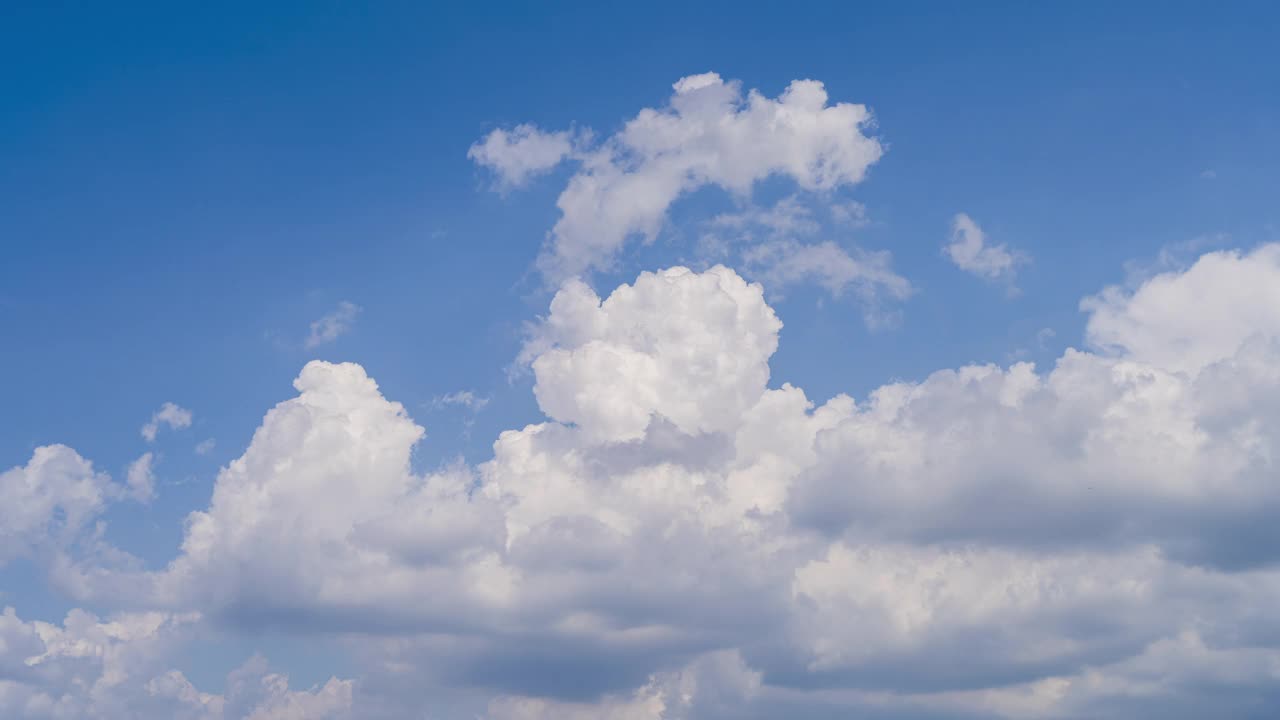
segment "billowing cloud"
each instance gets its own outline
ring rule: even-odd
[[[66,546],[75,541],[106,507],[108,503],[123,491],[106,474],[96,471],[91,463],[66,446],[53,445],[37,448],[27,464],[0,473],[0,567],[17,558]]]
[[[1280,628],[1271,610],[1280,599],[1274,458],[1280,441],[1280,328],[1255,304],[1272,297],[1275,247],[1212,255],[1185,269],[1091,300],[1090,338],[1103,352],[1069,349],[1052,365],[966,366],[883,386],[860,400],[843,395],[815,404],[798,387],[770,382],[769,363],[783,328],[762,290],[727,268],[650,272],[602,297],[582,281],[566,282],[531,333],[524,353],[546,421],[503,432],[486,463],[417,473],[410,458],[426,432],[357,365],[311,362],[295,381],[296,394],[269,411],[244,453],[219,472],[209,507],[191,514],[178,556],[159,571],[101,563],[98,555],[62,567],[67,582],[98,603],[129,603],[248,628],[275,626],[344,636],[367,670],[355,683],[335,679],[295,698],[261,669],[245,687],[281,689],[282,700],[244,702],[314,717],[333,707],[360,717],[401,717],[448,704],[456,717],[676,719],[807,717],[1191,717],[1225,696],[1235,717],[1263,717],[1274,707]],[[1184,326],[1149,304],[1153,291],[1173,308],[1186,307],[1224,265],[1234,267],[1231,299],[1200,304]],[[202,695],[170,675],[157,675],[167,695],[203,704]],[[1132,344],[1108,342],[1117,326]],[[441,696],[422,696],[423,678]]]
[[[776,99],[753,90],[745,94],[737,81],[726,81],[714,72],[682,78],[674,84],[674,94],[665,107],[643,109],[617,133],[579,152],[580,167],[556,202],[562,214],[550,234],[538,266],[554,281],[609,266],[618,250],[633,236],[651,240],[663,226],[670,206],[683,195],[708,185],[720,187],[739,197],[747,197],[756,183],[774,175],[789,177],[804,191],[824,192],[860,182],[883,153],[882,144],[865,133],[872,125],[872,113],[863,105],[844,103],[829,105],[825,85],[815,80],[794,80]],[[502,178],[526,178],[530,167],[544,167],[564,157],[567,140],[522,126],[511,132],[496,131],[471,149],[473,159],[496,169]]]
[[[184,429],[190,427],[193,417],[191,411],[171,402],[165,402],[160,409],[153,413],[151,419],[141,427],[140,434],[149,442],[154,442],[161,427],[166,426],[172,430]]]
[[[1204,254],[1186,271],[1168,271],[1149,278],[1137,288],[1112,287],[1080,303],[1090,314],[1086,332],[1088,343],[1108,353],[1151,363],[1170,370],[1194,373],[1232,356],[1251,338],[1269,339],[1280,335],[1280,245],[1269,243],[1250,252],[1222,251]]]
[[[984,232],[973,219],[961,212],[953,218],[951,239],[944,247],[944,253],[960,269],[990,281],[1000,281],[1012,287],[1018,265],[1025,262],[1025,257],[1019,253],[1009,250],[1006,245],[989,243]]]
[[[169,667],[176,649],[190,641],[200,620],[198,614],[126,613],[104,620],[82,610],[72,610],[61,624],[22,620],[11,607],[0,612],[0,715],[5,717],[56,720],[67,718],[119,719],[164,717],[179,720],[340,720],[349,717],[353,682],[333,678],[322,686],[303,691],[289,690],[287,677],[269,672],[264,660],[255,657],[229,675],[225,695],[198,691],[182,673]]]

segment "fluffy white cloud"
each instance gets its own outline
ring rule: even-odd
[[[192,412],[172,402],[165,402],[160,409],[155,412],[147,423],[142,426],[140,433],[149,443],[154,441],[161,426],[167,426],[172,430],[184,429],[191,426],[192,420]]]
[[[336,309],[310,324],[310,330],[304,344],[308,350],[334,341],[339,337],[349,331],[359,313],[363,310],[357,305],[348,301],[341,301]]]
[[[37,447],[27,465],[12,468],[0,474],[0,566],[31,553],[56,549],[72,543],[122,490],[106,474],[95,471],[90,462],[65,445]]]
[[[1083,301],[1081,307],[1091,313],[1085,334],[1090,344],[1112,354],[1153,364],[1169,370],[1193,373],[1232,356],[1252,337],[1273,338],[1280,336],[1280,245],[1270,243],[1245,254],[1238,251],[1211,252],[1199,258],[1188,270],[1163,272],[1132,289],[1113,287]]]
[[[1026,261],[1021,254],[1011,251],[1003,244],[989,244],[983,231],[974,220],[964,213],[960,213],[953,218],[951,239],[944,248],[944,252],[957,267],[987,280],[1004,282],[1012,285],[1018,264]]]
[[[776,349],[780,323],[765,302],[759,286],[750,286],[727,268],[717,267],[701,275],[682,268],[641,275],[634,285],[621,287],[602,302],[583,282],[570,282],[553,300],[550,313],[529,351],[538,353],[531,363],[537,380],[534,390],[540,406],[553,420],[577,424],[589,438],[617,441],[641,439],[653,416],[661,415],[687,435],[728,430],[738,424],[741,413],[756,403],[769,380],[768,359]]]
[[[434,686],[476,695],[492,720],[553,717],[679,718],[848,716],[919,717],[1125,717],[1208,705],[1214,692],[1232,692],[1236,709],[1273,708],[1280,582],[1274,457],[1280,443],[1280,328],[1259,311],[1247,332],[1206,336],[1195,366],[1164,358],[1164,341],[1123,347],[1103,355],[1069,349],[1047,373],[1029,365],[965,367],[878,388],[864,402],[840,395],[816,407],[798,387],[769,387],[769,363],[782,327],[758,286],[719,266],[701,274],[680,268],[642,275],[603,298],[577,280],[562,287],[525,348],[539,405],[551,420],[501,434],[487,463],[417,475],[410,456],[425,432],[356,365],[310,362],[295,383],[298,394],[269,411],[245,453],[220,471],[209,508],[191,515],[180,554],[161,572],[81,566],[68,569],[91,597],[200,611],[223,623],[347,634],[370,670],[357,686],[334,680],[299,698],[252,704],[311,716],[335,707],[362,717],[405,717],[434,704],[419,695],[376,697],[360,688],[397,687],[394,677],[429,678]],[[1138,324],[1150,288],[1194,295],[1206,262],[1238,263],[1236,303],[1206,303],[1183,335],[1160,314],[1147,338],[1184,337],[1200,324],[1231,323],[1244,304],[1270,298],[1275,249],[1217,256],[1108,300],[1097,312]],[[203,698],[173,676],[158,676],[169,697]]]
[[[538,264],[553,281],[608,266],[621,246],[634,235],[652,239],[664,224],[669,207],[682,195],[712,184],[744,198],[756,183],[774,175],[788,176],[804,191],[823,192],[860,182],[884,151],[879,142],[865,133],[873,121],[866,106],[846,103],[830,105],[822,82],[796,79],[775,99],[753,90],[744,96],[740,84],[710,73],[683,78],[673,85],[675,92],[666,107],[643,109],[616,134],[579,153],[581,165],[557,201],[561,213]],[[526,178],[530,167],[544,167],[564,157],[567,142],[523,126],[512,133],[492,134],[471,149],[473,159],[497,169],[503,178]]]
[[[532,177],[550,170],[569,156],[573,151],[573,142],[569,132],[544,132],[531,125],[521,124],[509,131],[502,129],[495,129],[482,140],[472,145],[468,151],[468,157],[478,164],[491,170],[498,176],[502,187],[521,187]]]

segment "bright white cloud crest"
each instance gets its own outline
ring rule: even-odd
[[[781,324],[765,302],[759,287],[749,285],[727,268],[716,267],[701,275],[681,268],[641,276],[634,285],[619,288],[603,302],[582,282],[571,282],[557,294],[536,342],[549,344],[531,362],[537,381],[534,390],[544,411],[554,419],[579,425],[587,435],[600,440],[621,441],[641,439],[655,414],[672,422],[682,432],[691,435],[732,429],[764,392],[768,377],[768,358],[774,353]]]

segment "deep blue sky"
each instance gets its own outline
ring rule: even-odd
[[[548,296],[529,275],[564,179],[558,174],[518,193],[499,195],[466,156],[468,147],[491,129],[528,121],[546,128],[588,127],[607,134],[642,107],[660,105],[681,76],[713,70],[773,97],[795,78],[822,79],[833,99],[870,105],[889,152],[848,196],[865,204],[873,224],[857,233],[862,246],[891,251],[895,268],[917,286],[897,328],[869,332],[854,307],[798,290],[778,305],[785,341],[773,364],[773,383],[796,382],[819,400],[969,361],[1006,363],[1021,349],[1042,362],[1081,340],[1080,298],[1125,278],[1125,262],[1150,263],[1165,246],[1246,246],[1277,237],[1280,153],[1280,62],[1275,62],[1279,7],[1272,3],[775,3],[734,3],[380,4],[302,3],[6,4],[0,22],[0,468],[22,464],[36,445],[65,442],[115,476],[146,447],[137,429],[166,400],[194,410],[194,427],[159,437],[161,497],[151,510],[114,509],[117,543],[157,563],[174,555],[184,513],[206,503],[217,468],[242,451],[266,408],[292,394],[289,384],[310,357],[357,361],[429,431],[420,461],[429,466],[456,455],[482,461],[496,432],[539,419],[526,376],[507,381],[527,321],[544,312]],[[958,211],[977,218],[990,237],[1029,254],[1016,300],[956,270],[939,253]],[[308,325],[345,299],[364,308],[350,333],[312,351],[302,347]],[[644,268],[684,257],[675,237],[596,282],[605,291]],[[466,430],[460,410],[432,408],[432,398],[465,388],[493,399]],[[9,598],[46,597],[20,565],[0,573]],[[722,207],[724,197],[710,191],[682,201],[676,215]],[[28,616],[59,616],[62,606],[26,604]],[[207,457],[191,452],[206,437],[218,443]],[[1042,327],[1057,333],[1046,349],[1035,344]]]

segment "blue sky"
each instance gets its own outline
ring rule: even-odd
[[[893,7],[798,2],[772,5],[652,3],[627,7],[580,3],[451,9],[412,4],[303,3],[10,8],[0,39],[0,321],[0,468],[24,468],[41,446],[65,445],[121,485],[142,453],[153,453],[155,498],[103,500],[75,538],[56,537],[66,503],[29,539],[14,515],[13,557],[0,557],[0,603],[28,622],[62,623],[68,611],[198,613],[196,636],[161,656],[207,693],[227,693],[225,676],[256,651],[293,679],[294,702],[324,702],[326,680],[353,678],[355,717],[400,716],[432,705],[440,717],[533,717],[632,712],[644,685],[726,664],[765,683],[750,712],[810,718],[848,711],[842,690],[898,687],[860,664],[832,658],[821,680],[794,681],[799,655],[739,643],[730,629],[708,638],[668,619],[687,641],[638,655],[529,621],[521,633],[563,651],[567,677],[540,686],[542,654],[476,661],[475,673],[452,676],[439,660],[461,649],[417,637],[453,605],[371,634],[422,644],[396,660],[434,689],[429,703],[372,669],[390,661],[344,612],[398,618],[389,596],[309,608],[293,597],[288,574],[208,575],[217,588],[274,584],[287,602],[229,590],[227,606],[200,604],[172,587],[193,511],[207,510],[231,463],[246,454],[269,409],[300,394],[291,384],[310,360],[355,363],[427,433],[409,452],[412,478],[470,472],[475,488],[523,487],[493,445],[500,433],[551,419],[589,439],[554,441],[561,456],[665,468],[663,452],[713,456],[739,429],[721,418],[754,384],[756,366],[741,369],[745,389],[693,381],[682,391],[706,416],[664,396],[683,387],[679,378],[656,381],[647,400],[608,396],[614,386],[642,387],[652,376],[594,375],[582,337],[644,354],[605,326],[640,327],[678,345],[733,348],[740,331],[779,337],[776,354],[764,353],[769,388],[797,385],[818,406],[846,392],[864,408],[875,388],[969,365],[1035,363],[1043,384],[1070,347],[1101,363],[1141,363],[1186,380],[1188,397],[1204,397],[1210,362],[1224,362],[1273,337],[1268,246],[1277,241],[1280,69],[1271,56],[1280,16],[1269,4],[898,4]],[[560,195],[599,166],[642,177],[647,157],[620,134],[644,107],[673,114],[673,82],[714,72],[728,90],[779,101],[794,80],[819,80],[829,103],[865,105],[874,120],[839,130],[879,147],[874,159],[842,160],[866,176],[807,189],[802,175],[768,166],[736,193],[731,170],[678,192],[645,242],[630,234],[578,274],[601,299],[623,284],[648,298],[640,273],[684,264],[701,275],[719,261],[762,289],[783,327],[698,324],[700,283],[663,315],[644,314],[675,300],[654,289],[650,305],[621,308],[595,330],[564,330],[551,303],[566,277],[539,260],[556,250]],[[1213,528],[1254,527],[1228,509],[1192,511],[1146,488],[1110,497],[1085,524],[1139,502],[1140,532],[1115,530],[1113,550],[1033,538],[1034,520],[984,530],[907,504],[809,522],[805,503],[845,508],[841,473],[869,456],[841,445],[837,429],[800,455],[777,516],[830,544],[798,550],[794,579],[858,543],[887,543],[905,554],[951,542],[1120,555],[1154,547],[1180,569],[1233,550],[1200,548]],[[468,150],[525,124],[567,144],[555,164],[513,184]],[[1142,636],[1129,655],[1099,650],[1042,672],[1010,662],[990,671],[1002,681],[957,680],[972,693],[1116,665],[1186,636],[1174,622]],[[1196,408],[1191,421],[1198,432],[1252,419],[1262,446],[1274,438],[1266,408]],[[986,457],[973,472],[1033,486],[1073,472],[1040,457],[1007,468]],[[877,262],[911,290],[854,278],[835,290],[821,281],[833,258],[860,273]],[[654,374],[754,357],[749,344],[723,358],[654,356]],[[168,401],[192,413],[188,426],[161,425],[150,443],[139,430]],[[625,679],[562,692],[584,659]],[[959,389],[923,403],[917,429],[959,410]],[[1274,677],[1235,691],[1265,716],[1277,694]],[[758,214],[798,206],[808,229],[769,230]],[[1205,446],[1199,435],[1170,428],[1154,458]],[[964,236],[989,252],[965,267],[944,249]],[[468,643],[497,642],[482,619],[454,617]],[[1115,452],[1113,477],[1136,481],[1145,456]],[[796,253],[826,241],[840,253],[800,272]],[[672,709],[661,717],[747,716],[727,705]],[[1114,408],[1077,433],[1138,441],[1102,424],[1124,413]],[[1109,695],[1044,713],[1128,708]],[[777,647],[803,645],[802,620],[787,615]],[[218,718],[269,706],[226,695]],[[126,698],[94,711],[112,719],[142,712]],[[579,599],[548,590],[536,600],[569,611]],[[1261,495],[1230,498],[1265,508],[1276,492],[1241,480]],[[955,500],[955,513],[1005,496],[979,493]],[[885,711],[951,717],[933,706],[909,703]],[[300,631],[273,620],[290,608],[308,619]],[[1263,587],[1271,576],[1229,576],[1235,587]],[[510,544],[497,556],[532,576]],[[884,468],[884,483],[928,487]],[[524,525],[505,504],[508,541]],[[1173,517],[1193,528],[1186,537],[1164,532]],[[67,580],[68,565],[108,582]],[[1030,506],[1077,508],[1073,495]],[[732,295],[748,315],[759,309],[745,292]],[[821,698],[795,699],[814,684],[829,688]],[[719,148],[748,158],[761,144]],[[115,585],[170,587],[131,595]],[[881,666],[910,657],[896,644]],[[467,519],[489,511],[440,506]],[[27,683],[56,698],[47,677]],[[1081,308],[1109,286],[1117,296]],[[296,507],[302,525],[324,523]]]

